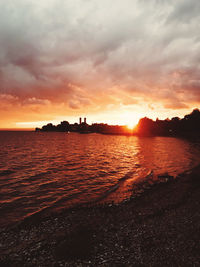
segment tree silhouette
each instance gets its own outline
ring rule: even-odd
[[[154,121],[146,117],[141,119],[136,128],[138,129],[133,133],[142,136],[192,136],[196,136],[200,135],[200,113],[199,109],[194,109],[189,115],[185,115],[183,119],[177,117],[173,117],[170,121],[170,119],[162,120],[157,119]],[[71,124],[67,121],[63,121],[56,126],[51,123],[44,125],[41,129],[36,127],[36,131],[42,131],[49,132],[47,131],[70,132],[90,133],[113,134],[133,134],[128,132],[126,127],[117,125],[110,125],[102,123],[96,123],[89,125],[84,122],[80,124],[75,123]]]

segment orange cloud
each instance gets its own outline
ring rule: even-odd
[[[137,1],[127,0],[123,1],[117,0],[114,6],[111,0],[93,1],[87,1],[79,0],[75,1],[53,0],[49,2],[43,1],[34,1],[27,5],[26,0],[21,0],[19,4],[9,0],[0,3],[0,110],[1,114],[0,127],[19,127],[27,122],[33,125],[38,121],[55,121],[63,118],[74,120],[78,117],[84,115],[94,121],[110,122],[114,124],[126,122],[134,117],[147,116],[154,118],[158,117],[162,118],[185,114],[200,105],[199,53],[199,30],[198,1],[193,0],[189,2],[184,0],[171,5],[170,1]]]

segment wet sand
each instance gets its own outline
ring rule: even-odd
[[[130,200],[119,205],[107,205],[91,207],[78,208],[67,211],[59,215],[54,215],[42,220],[35,218],[28,220],[21,224],[16,226],[11,229],[1,229],[0,238],[0,266],[200,266],[199,248],[200,226],[200,199],[199,195],[200,173],[200,165],[192,170],[184,173],[174,180],[170,179],[165,183],[156,184],[142,192]]]

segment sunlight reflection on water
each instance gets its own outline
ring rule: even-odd
[[[134,137],[93,134],[83,135],[75,133],[53,133],[19,132],[0,132],[0,186],[1,190],[0,201],[1,223],[18,221],[26,216],[47,207],[51,207],[52,210],[69,207],[78,203],[94,201],[110,190],[121,179],[125,179],[130,182],[134,181],[134,177],[139,177],[151,170],[158,174],[167,172],[174,176],[192,167],[199,162],[200,154],[200,149],[194,144],[185,140],[181,139],[162,137],[142,138]],[[122,190],[119,197],[120,201],[127,197],[128,192]]]

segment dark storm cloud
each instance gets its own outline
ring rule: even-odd
[[[164,106],[172,109],[185,108],[189,102],[199,102],[199,67],[200,41],[199,37],[200,27],[200,2],[196,0],[161,1],[155,0],[146,1],[116,0],[89,1],[77,0],[69,1],[59,0],[43,1],[21,0],[16,1],[2,0],[0,6],[0,93],[16,96],[22,104],[31,102],[43,104],[49,102],[66,102],[70,108],[77,109],[83,106],[90,106],[102,91],[109,98],[114,93],[112,88],[116,88],[115,94],[125,94],[121,103],[137,105],[138,101],[135,97],[147,97],[152,97],[154,101],[161,100]],[[180,94],[180,89],[184,90],[184,94]]]
[[[186,24],[191,22],[191,20],[196,20],[194,19],[199,18],[200,2],[197,0],[191,0],[189,1],[177,1],[173,3],[174,7],[173,10],[169,16],[167,20],[169,22],[186,23]]]

